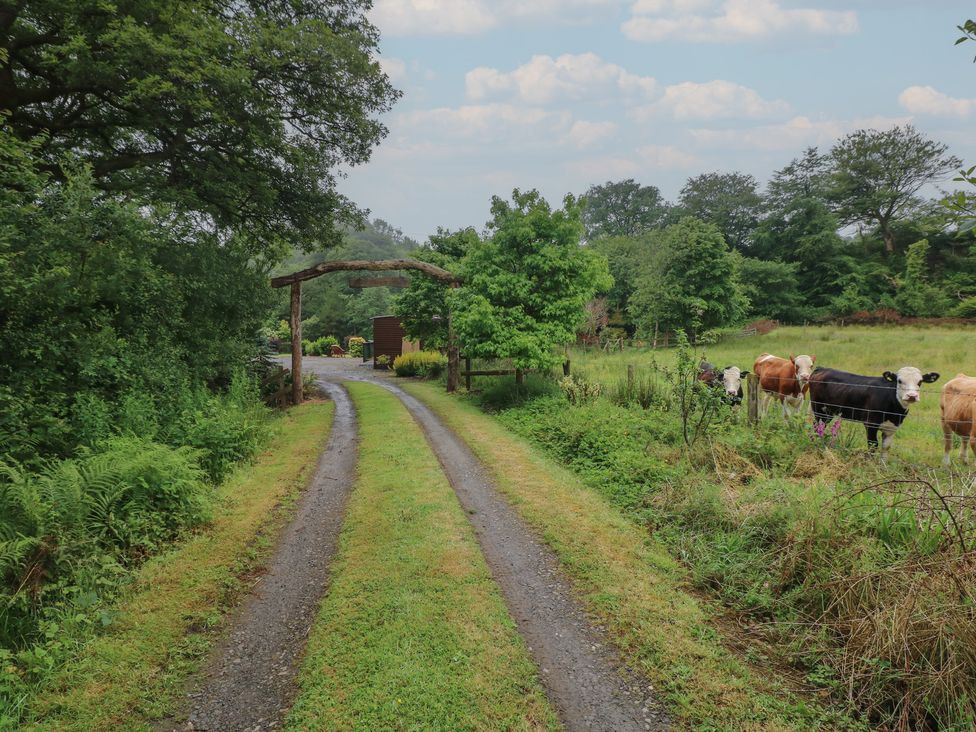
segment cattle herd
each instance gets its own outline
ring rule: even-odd
[[[753,366],[760,388],[760,410],[764,415],[775,400],[780,403],[784,417],[804,413],[807,393],[814,421],[827,423],[835,417],[864,423],[869,449],[877,449],[881,433],[880,453],[883,462],[886,458],[895,432],[908,415],[909,407],[921,400],[921,384],[935,382],[940,376],[937,372],[923,373],[917,367],[905,366],[896,372],[886,371],[881,376],[867,376],[824,367],[815,367],[816,356],[812,355],[791,356],[787,359],[764,353],[757,358]],[[944,438],[944,464],[949,465],[954,433],[962,440],[960,459],[968,465],[969,447],[976,453],[976,378],[960,374],[943,386],[941,397],[941,419]],[[742,379],[751,372],[734,366],[718,369],[705,361],[699,365],[698,380],[722,391],[726,401],[733,405],[742,403]]]

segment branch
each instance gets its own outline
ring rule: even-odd
[[[302,281],[312,279],[330,272],[363,270],[372,271],[405,270],[415,270],[420,271],[439,281],[452,285],[460,282],[459,278],[451,272],[429,263],[411,259],[393,259],[389,260],[348,260],[324,262],[304,270],[287,275],[272,278],[271,283],[272,288],[280,288]]]

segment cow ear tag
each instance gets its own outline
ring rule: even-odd
[[[890,371],[883,372],[883,376],[887,381],[894,382],[897,380],[897,375]]]
[[[941,375],[937,372],[931,372],[922,376],[922,381],[926,383],[932,383],[936,381]]]

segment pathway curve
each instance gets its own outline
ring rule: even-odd
[[[567,730],[603,730],[619,732],[669,729],[669,723],[659,701],[651,694],[647,681],[627,671],[603,629],[589,619],[552,551],[529,529],[497,491],[485,467],[460,438],[444,424],[426,405],[392,384],[390,379],[345,359],[307,359],[305,367],[327,383],[348,379],[375,382],[397,395],[423,429],[472,524],[484,556],[536,664],[549,697]]]
[[[311,483],[299,503],[295,517],[283,533],[267,571],[230,624],[232,631],[213,651],[203,673],[203,680],[191,696],[189,723],[180,729],[218,731],[263,730],[279,728],[294,696],[294,679],[320,599],[326,589],[347,500],[354,481],[357,454],[356,443],[356,420],[353,405],[344,388],[334,383],[323,384],[336,406],[331,434]]]

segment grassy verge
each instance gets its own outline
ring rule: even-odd
[[[126,599],[119,605],[117,619],[107,632],[91,640],[70,665],[49,677],[30,710],[26,728],[72,730],[145,729],[150,721],[173,713],[183,701],[184,684],[210,646],[215,636],[204,631],[214,627],[246,586],[248,576],[267,555],[280,528],[309,477],[329,432],[334,405],[330,403],[303,406],[289,411],[279,419],[276,436],[251,465],[240,468],[218,489],[219,506],[210,525],[173,549],[146,562]]]
[[[540,686],[534,668],[481,555],[471,529],[445,477],[417,425],[396,398],[375,385],[348,384],[359,414],[361,441],[357,484],[349,503],[331,585],[312,634],[299,680],[301,690],[288,722],[288,729],[418,729],[431,730],[556,728],[558,724]]]
[[[688,728],[721,730],[842,728],[849,722],[795,690],[789,680],[768,670],[762,671],[730,651],[715,623],[715,611],[688,593],[689,575],[658,542],[579,479],[508,432],[498,421],[479,412],[474,406],[446,396],[435,384],[407,383],[404,388],[424,400],[460,435],[493,471],[499,487],[520,514],[554,549],[592,610],[606,623],[631,663],[649,677],[668,702],[679,724]]]

